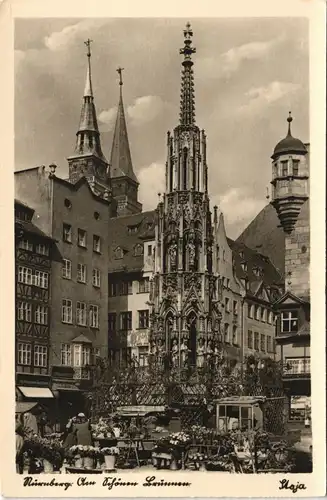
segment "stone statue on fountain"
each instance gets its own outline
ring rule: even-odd
[[[179,355],[177,339],[173,339],[172,347],[171,352],[171,356],[172,366],[173,368],[177,368],[178,366],[178,361]]]
[[[181,354],[181,365],[182,367],[186,367],[188,363],[189,354],[190,350],[187,344],[187,339],[185,338],[183,338],[182,343],[180,348]]]
[[[196,355],[197,355],[196,360],[196,364],[197,368],[203,368],[204,364],[205,356],[205,350],[204,339],[202,338],[200,338],[198,342],[198,345]]]

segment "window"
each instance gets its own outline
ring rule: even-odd
[[[72,266],[71,261],[67,259],[63,259],[62,273],[62,277],[65,279],[71,279],[71,274]]]
[[[17,313],[17,319],[23,321],[31,322],[32,318],[32,307],[30,303],[24,302],[18,302]]]
[[[18,276],[18,282],[31,285],[32,283],[32,269],[26,267],[20,266],[19,265]]]
[[[253,319],[254,307],[252,304],[248,304],[248,318]]]
[[[285,311],[287,312],[282,312],[281,329],[282,332],[296,332],[298,329],[298,312],[296,311]]]
[[[261,317],[261,308],[259,306],[255,306],[255,319],[260,321]]]
[[[47,355],[48,353],[47,346],[39,345],[35,345],[34,348],[34,365],[37,367],[46,367],[47,365]]]
[[[134,251],[134,256],[139,256],[143,255],[143,245],[139,244],[137,244],[136,246],[135,244]]]
[[[117,294],[117,283],[109,283],[109,296],[111,297],[115,297]]]
[[[247,264],[248,263],[241,263],[241,267],[243,272],[247,272],[248,267]]]
[[[233,314],[236,315],[238,314],[238,305],[237,301],[234,300],[233,303]]]
[[[282,168],[282,176],[287,176],[288,174],[288,161],[283,161],[281,162]]]
[[[93,251],[99,253],[101,252],[101,241],[100,236],[94,235],[93,236]]]
[[[29,240],[25,239],[19,241],[19,248],[29,251],[33,251],[33,244]]]
[[[132,312],[130,311],[126,312],[122,312],[120,316],[120,325],[122,330],[131,330],[132,328]]]
[[[230,287],[230,279],[226,278],[226,288],[229,289]]]
[[[264,334],[261,334],[260,337],[260,350],[263,352],[265,352],[266,348],[266,339]]]
[[[39,271],[40,270],[35,270],[34,279],[33,278],[34,284],[34,285],[39,287],[41,288],[48,289],[48,286],[49,276],[47,272]]]
[[[299,174],[299,160],[293,160],[293,176],[298,176]]]
[[[72,301],[69,299],[63,299],[62,302],[62,322],[65,323],[72,323]]]
[[[32,358],[31,357],[32,348],[31,350],[31,344],[27,343],[19,343],[18,346],[18,364],[23,365],[31,365]]]
[[[47,256],[49,255],[49,249],[48,245],[43,244],[40,244],[36,245],[36,253]]]
[[[93,286],[98,287],[100,287],[100,270],[98,269],[93,269],[92,276],[92,282]]]
[[[90,364],[91,350],[92,349],[88,346],[83,344],[74,344],[73,347],[73,366],[76,367],[85,367],[85,366]]]
[[[63,241],[66,242],[71,243],[72,241],[72,229],[71,225],[67,224],[63,224]]]
[[[72,204],[70,200],[66,198],[65,197],[64,203],[65,207],[70,209],[72,206]]]
[[[147,310],[140,310],[139,312],[138,310],[139,318],[139,323],[138,327],[141,329],[148,328],[149,326],[149,311]]]
[[[148,245],[147,249],[147,253],[149,257],[150,256],[152,255],[152,245]]]
[[[67,366],[71,366],[72,362],[71,351],[71,345],[69,344],[62,344],[61,349],[61,364]]]
[[[225,298],[225,310],[226,312],[230,312],[229,303],[230,305],[230,300],[229,298]]]
[[[263,306],[261,309],[261,321],[264,322],[266,321],[266,310]]]
[[[148,364],[148,347],[144,346],[140,346],[138,349],[139,359],[139,365],[143,367],[147,366]]]
[[[253,272],[256,277],[260,277],[262,274],[262,269],[256,266],[253,267]]]
[[[37,305],[35,309],[35,323],[43,325],[47,325],[48,323],[48,308],[45,306],[41,305]]]
[[[269,353],[273,352],[272,347],[272,338],[271,336],[267,336],[266,340],[267,344],[267,352]]]
[[[77,242],[78,246],[85,248],[86,248],[86,231],[81,229],[78,229],[78,235]]]
[[[229,325],[230,324],[226,323],[224,325],[224,336],[225,342],[229,342]]]
[[[120,295],[129,295],[133,293],[132,286],[133,282],[131,281],[122,281],[120,284]]]
[[[99,328],[99,307],[96,305],[90,305],[89,310],[89,326],[92,328]]]
[[[259,349],[259,334],[260,333],[256,332],[254,334],[254,349],[258,351]]]
[[[130,234],[134,234],[138,232],[138,226],[131,226],[129,227],[128,228],[128,233]]]
[[[81,302],[77,301],[76,306],[76,321],[77,325],[84,326],[86,326],[87,322],[87,318],[86,317],[87,313],[86,304],[83,302]]]
[[[108,318],[108,327],[109,331],[114,332],[116,331],[116,320],[117,316],[116,313],[109,313]]]
[[[86,283],[86,265],[84,264],[79,263],[77,267],[77,281],[81,283]]]
[[[95,211],[94,213],[94,217],[97,221],[100,217],[100,216],[99,212]]]
[[[268,324],[272,324],[273,322],[273,314],[270,310],[267,315],[267,320]]]
[[[249,349],[253,349],[253,332],[249,330],[248,333],[248,337],[247,341],[248,339],[247,345]]]
[[[100,347],[95,347],[94,346],[93,351],[94,358],[100,358],[101,356],[101,351]]]
[[[232,342],[235,346],[236,345],[238,344],[237,325],[233,325]]]
[[[244,259],[244,253],[242,250],[239,254],[240,258],[243,259]]]
[[[139,293],[149,293],[149,278],[144,278],[140,280],[139,281]]]

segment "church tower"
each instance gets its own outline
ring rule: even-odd
[[[202,368],[213,352],[219,329],[218,315],[218,277],[213,260],[214,245],[213,232],[208,194],[208,170],[206,160],[206,134],[196,125],[195,114],[194,81],[192,55],[196,50],[192,45],[193,32],[189,23],[184,31],[184,46],[179,52],[183,56],[181,76],[180,122],[167,137],[166,188],[157,208],[155,269],[150,302],[152,309],[150,331],[150,349],[160,365],[165,363],[174,368],[187,369],[194,367]]]
[[[310,252],[309,207],[309,145],[304,145],[301,140],[293,137],[291,131],[291,124],[293,120],[289,112],[287,136],[276,145],[272,157],[272,204],[276,210],[285,235],[285,284],[286,290],[299,297],[309,297],[309,274]]]
[[[93,93],[91,73],[91,40],[88,39],[85,43],[87,50],[87,72],[79,127],[76,136],[77,136],[74,154],[68,158],[69,170],[69,181],[75,183],[83,176],[87,178],[91,187],[95,194],[108,196],[110,188],[109,169],[108,163],[102,152]]]
[[[142,210],[142,205],[138,200],[138,190],[139,184],[133,169],[124,110],[122,91],[123,84],[122,75],[123,68],[118,68],[117,71],[119,75],[119,86],[120,90],[118,108],[112,146],[110,164],[110,173],[113,196],[117,203],[117,209],[118,215],[124,215],[140,213]]]

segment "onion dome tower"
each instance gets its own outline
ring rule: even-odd
[[[294,227],[303,204],[308,198],[308,194],[309,168],[307,160],[308,150],[301,140],[293,137],[291,131],[291,124],[293,120],[290,112],[287,119],[288,125],[288,132],[286,137],[277,144],[271,157],[273,161],[272,164],[272,204],[276,210],[282,227],[285,233],[291,233]]]
[[[87,50],[87,72],[79,126],[76,136],[77,138],[74,153],[68,158],[69,170],[69,180],[74,183],[84,176],[87,178],[92,189],[97,194],[102,194],[109,191],[109,182],[108,169],[109,165],[102,151],[99,131],[93,93],[91,73],[91,41],[89,38],[85,43]]]

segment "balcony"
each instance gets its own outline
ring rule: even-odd
[[[310,357],[306,357],[302,358],[286,358],[283,368],[283,374],[284,378],[306,378],[310,377],[311,372],[310,361]]]
[[[83,380],[90,380],[91,377],[90,370],[88,367],[74,367],[74,372],[73,376],[74,380],[80,381]]]

